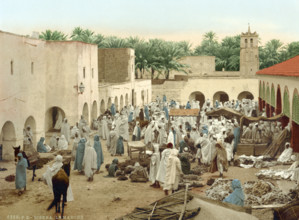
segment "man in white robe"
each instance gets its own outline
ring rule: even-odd
[[[174,147],[175,147],[174,132],[174,127],[172,126],[170,131],[169,132],[167,140],[167,142],[172,144],[173,146]]]
[[[152,183],[151,187],[158,188],[160,188],[159,181],[156,180],[157,175],[160,163],[160,159],[159,144],[154,144],[154,152],[151,156],[150,167],[149,179]]]
[[[103,116],[103,119],[101,121],[102,126],[101,127],[100,135],[104,141],[105,140],[108,138],[109,134],[109,130],[106,116]]]
[[[162,155],[161,153],[161,158],[159,167],[157,175],[156,180],[160,182],[160,185],[164,184],[165,180],[166,170],[166,168],[171,151],[173,147],[174,146],[170,143],[168,143],[167,146],[167,148],[163,150]]]
[[[128,141],[129,139],[129,132],[128,117],[125,115],[121,115],[119,127],[119,136],[122,136],[125,141]]]
[[[57,112],[56,121],[54,127],[55,130],[57,130],[61,129],[61,127],[63,120],[62,112],[59,110]]]
[[[64,136],[65,135],[61,135],[60,139],[59,137],[58,146],[58,150],[67,150],[68,148],[68,143]]]
[[[291,143],[287,142],[285,144],[285,149],[278,158],[277,161],[280,162],[284,163],[285,162],[291,161],[291,157],[293,152],[293,150],[290,146],[290,144]]]
[[[50,167],[51,166],[47,165],[47,169],[45,173],[43,175],[42,179],[44,182],[44,183],[48,185],[48,186],[52,193],[53,192],[52,179],[53,176],[61,169],[63,165],[62,160],[63,162],[63,158],[61,155],[57,155],[55,159],[55,160],[54,164]],[[67,190],[67,202],[74,201],[73,193],[72,192],[71,186],[69,183],[69,186]]]
[[[80,131],[78,127],[78,123],[76,123],[76,126],[75,124],[71,130],[71,138],[75,138],[75,134],[78,133],[80,138]]]
[[[71,137],[70,132],[70,125],[68,123],[67,119],[65,118],[61,126],[61,135],[64,135],[65,138],[68,143],[70,143],[70,135]]]
[[[116,155],[116,150],[118,137],[119,137],[113,126],[112,129],[109,134],[109,136],[106,143],[108,150],[111,155],[112,156]]]
[[[178,187],[180,179],[181,174],[183,174],[181,167],[181,162],[179,158],[178,157],[178,150],[176,149],[172,149],[169,157],[168,160],[166,168],[165,183],[163,189],[165,193],[165,195],[168,195],[168,190],[172,190],[172,193],[174,193],[174,191],[178,189]]]
[[[158,141],[159,146],[162,146],[167,143],[166,138],[167,140],[167,134],[165,130],[163,125],[159,124],[158,127],[158,131],[159,133],[157,143]]]
[[[144,137],[144,141],[145,145],[149,145],[147,144],[152,143],[153,139],[153,130],[155,123],[154,125],[154,121],[151,121],[150,125],[149,123],[145,131]]]
[[[83,160],[82,165],[84,168],[84,173],[85,175],[88,179],[88,181],[93,181],[93,177],[95,170],[96,172],[97,166],[97,154],[94,148],[91,146],[90,141],[87,141]]]

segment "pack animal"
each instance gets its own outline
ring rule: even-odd
[[[65,202],[67,202],[67,190],[69,185],[70,167],[70,162],[66,163],[68,164],[64,164],[62,168],[52,177],[52,181],[54,198],[52,202],[49,206],[47,210],[50,210],[55,204],[56,209],[56,213],[60,213],[60,206],[61,196],[63,196],[62,205],[61,218],[63,219],[64,210]]]
[[[34,181],[34,177],[36,177],[35,171],[37,168],[37,166],[39,158],[39,154],[36,152],[37,155],[33,155],[27,156],[26,152],[25,151],[21,151],[20,146],[16,147],[13,147],[14,150],[15,162],[19,161],[18,160],[18,156],[17,158],[18,153],[22,153],[23,157],[24,158],[26,159],[28,164],[28,168],[26,169],[32,169],[33,171],[32,181]]]

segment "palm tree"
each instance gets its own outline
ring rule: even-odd
[[[105,48],[127,48],[128,46],[127,41],[125,39],[119,38],[115,36],[109,36],[111,37],[106,37],[104,41],[104,43],[103,43]]]
[[[280,40],[276,39],[272,39],[266,43],[264,47],[260,47],[259,49],[260,55],[260,66],[261,68],[265,68],[281,62],[281,55],[284,49],[283,44]]]
[[[67,35],[66,35],[63,33],[59,31],[52,31],[48,29],[46,31],[41,33],[39,36],[40,39],[47,40],[60,41],[67,40]]]

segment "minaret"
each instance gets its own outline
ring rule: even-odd
[[[241,34],[240,51],[240,72],[241,76],[255,76],[255,74],[259,69],[259,63],[258,42],[258,36],[257,32],[251,33],[250,26],[248,23],[248,32],[244,33]]]

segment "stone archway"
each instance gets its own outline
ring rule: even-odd
[[[124,105],[124,100],[123,95],[121,95],[120,100],[120,110],[123,109]]]
[[[88,125],[89,125],[89,114],[88,105],[86,102],[83,107],[82,114],[84,118]]]
[[[192,92],[189,96],[189,101],[195,100],[200,102],[200,107],[201,109],[205,101],[205,97],[203,93],[198,91],[194,91],[196,92]]]
[[[60,108],[56,106],[49,108],[46,113],[45,118],[45,132],[52,131],[59,131],[64,118],[65,118],[65,112]]]
[[[291,146],[293,147],[293,151],[299,153],[299,116],[299,96],[298,91],[296,88],[294,91],[292,103],[292,128],[291,135],[292,133],[291,142]]]
[[[97,103],[98,102],[94,101],[92,106],[91,115],[91,122],[93,119],[97,119],[98,116],[97,113],[98,115],[97,110]]]
[[[116,95],[114,101],[116,111],[119,111],[119,107],[118,98]]]
[[[229,97],[227,93],[223,91],[219,91],[215,93],[213,97],[213,106],[216,100],[218,100],[218,101],[223,103],[227,101],[229,101]]]
[[[125,98],[125,105],[128,106],[129,104],[129,100],[128,93],[126,93]]]
[[[145,97],[144,90],[141,91],[141,96],[142,106],[144,106]]]
[[[248,99],[253,100],[254,98],[253,94],[248,91],[244,91],[239,94],[237,99],[240,100],[244,99]]]
[[[103,114],[104,114],[106,109],[105,108],[105,102],[102,98],[100,105],[100,113]]]
[[[13,160],[14,158],[14,152],[12,148],[13,146],[16,147],[16,134],[14,124],[10,121],[6,121],[1,130],[0,139],[0,143],[2,146],[2,152],[0,152],[0,160]]]
[[[28,126],[30,126],[31,131],[33,135],[33,139],[32,141],[34,148],[37,144],[36,129],[36,123],[34,118],[32,117],[34,116],[29,116],[26,120],[24,125],[24,129],[27,129]]]
[[[281,120],[282,124],[283,129],[289,122],[290,118],[290,107],[289,92],[287,87],[286,86],[284,90],[283,101],[283,111],[284,115]]]
[[[276,115],[280,114],[282,111],[282,106],[281,91],[279,84],[277,87],[276,98]]]
[[[108,98],[107,109],[109,109],[109,112],[112,104],[112,101],[110,97]]]

